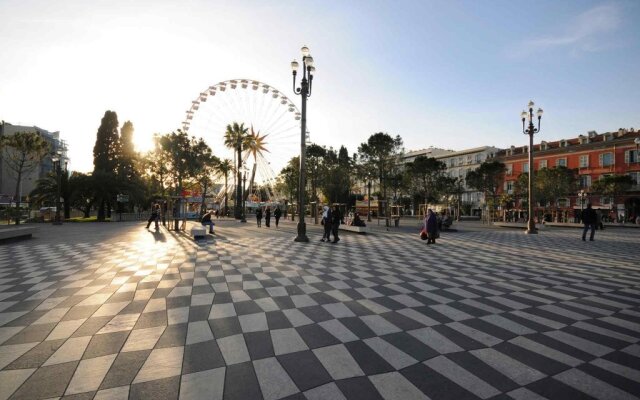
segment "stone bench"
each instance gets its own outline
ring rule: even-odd
[[[191,227],[191,231],[190,229],[191,234],[194,238],[194,239],[207,237],[206,236],[206,230],[204,226],[196,226],[198,225]]]
[[[342,224],[340,225],[339,226],[339,230],[343,230],[352,232],[365,234],[369,232],[369,228],[365,226],[364,227],[360,226],[353,226]]]
[[[36,231],[36,227],[28,227],[16,227],[4,228],[0,229],[0,243],[4,242],[8,242],[18,240],[31,238]]]

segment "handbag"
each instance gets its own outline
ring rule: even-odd
[[[420,239],[423,240],[427,240],[428,238],[428,233],[423,229],[420,233]]]

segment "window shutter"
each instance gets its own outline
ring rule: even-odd
[[[625,152],[624,158],[624,162],[628,164],[629,162],[630,156],[630,152],[631,151],[627,150]]]
[[[591,177],[592,176],[588,175],[586,177],[586,185],[587,187],[591,187]]]
[[[599,154],[599,166],[602,167],[603,165],[603,156],[604,156],[603,154]]]

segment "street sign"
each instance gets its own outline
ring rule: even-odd
[[[122,202],[124,203],[129,202],[129,195],[125,194],[118,194],[117,196],[117,200],[118,202]]]

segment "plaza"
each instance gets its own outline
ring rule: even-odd
[[[404,221],[399,231],[374,225],[368,235],[342,233],[339,244],[320,243],[321,226],[308,224],[309,243],[295,243],[296,223],[282,220],[279,228],[257,228],[251,218],[246,225],[232,220],[217,221],[216,235],[196,242],[189,235],[166,230],[145,230],[145,222],[40,225],[32,240],[0,245],[0,399],[205,399],[618,399],[631,399],[640,397],[640,230],[623,228],[598,231],[594,242],[581,242],[578,229],[546,229],[538,235],[524,235],[522,230],[491,228],[475,222],[455,223],[456,232],[443,232],[435,247],[418,239],[416,221]]]

